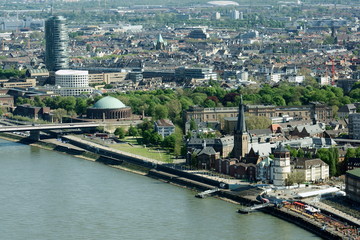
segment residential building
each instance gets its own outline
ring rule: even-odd
[[[194,149],[203,149],[204,147],[204,140],[206,145],[206,146],[214,148],[215,152],[219,152],[220,153],[220,157],[225,158],[229,156],[232,151],[234,147],[234,137],[232,136],[225,136],[223,137],[211,139],[204,139],[196,137],[193,137],[188,140],[186,144],[187,150],[187,152],[193,152]]]
[[[345,181],[346,189],[345,189],[347,196],[349,199],[354,201],[360,203],[360,168],[359,168],[346,172],[346,176]]]
[[[348,127],[349,131],[349,138],[354,139],[360,139],[360,114],[358,113],[353,113],[355,114],[350,114],[349,117]]]
[[[257,172],[256,176],[257,180],[261,181],[265,181],[272,180],[273,178],[273,174],[274,174],[272,169],[273,163],[273,159],[272,159],[269,157],[265,157],[261,162],[256,165]]]
[[[355,104],[347,104],[345,105],[340,107],[337,113],[339,118],[348,118],[349,115],[352,114],[356,113],[356,108],[357,108]]]
[[[68,35],[66,27],[65,18],[61,16],[53,16],[46,20],[45,25],[45,38],[46,42],[45,55],[45,61],[48,71],[56,71],[62,69],[69,69],[69,63],[67,50],[68,46]]]
[[[203,149],[197,152],[197,167],[200,169],[206,169],[208,170],[215,169],[216,159],[219,159],[220,157],[220,153],[215,151],[213,147],[204,147]]]
[[[347,162],[347,170],[352,170],[358,168],[360,168],[360,158],[348,158],[346,164]]]
[[[160,119],[154,122],[155,127],[155,131],[163,137],[163,138],[172,134],[175,132],[175,127],[171,120],[167,119]]]

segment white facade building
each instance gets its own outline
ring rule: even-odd
[[[56,86],[54,91],[62,96],[76,96],[80,95],[84,92],[91,93],[93,90],[93,88],[89,87],[89,78],[88,71],[70,70],[59,70],[55,72],[55,84]]]
[[[154,124],[155,124],[155,131],[163,137],[163,138],[172,134],[175,132],[175,127],[173,123],[170,120],[166,119],[159,119],[161,120],[157,120]]]
[[[272,82],[279,83],[277,82],[281,81],[281,75],[279,74],[270,74],[266,76],[266,80]]]
[[[240,18],[240,14],[238,10],[233,10],[231,13],[231,18],[235,20],[238,20]]]
[[[320,159],[299,159],[295,161],[294,171],[297,172],[301,172],[304,176],[304,180],[307,182],[314,182],[322,180],[326,180],[329,179],[329,168],[328,164],[327,164]]]

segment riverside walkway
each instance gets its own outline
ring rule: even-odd
[[[84,140],[78,137],[76,137],[72,135],[69,135],[62,137],[67,140],[72,144],[77,146],[76,142],[77,143],[88,149],[93,149],[97,153],[105,152],[118,154],[118,155],[129,158],[134,159],[140,160],[147,163],[158,164],[164,164],[164,162],[134,154],[133,154],[115,149],[96,143],[89,141]]]

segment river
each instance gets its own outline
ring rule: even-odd
[[[198,199],[194,197],[195,192],[168,184],[143,176],[112,168],[102,164],[81,159],[71,156],[7,141],[0,139],[0,211],[1,215],[0,234],[0,239],[10,240],[25,239],[43,240],[56,239],[72,240],[76,239],[93,240],[104,239],[108,240],[115,239],[135,240],[140,239],[152,239],[156,240],[181,239],[207,240],[216,239],[297,239],[301,240],[312,239],[320,239],[313,234],[294,225],[261,212],[244,215],[236,213],[238,206],[215,198]]]

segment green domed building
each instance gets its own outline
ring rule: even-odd
[[[124,105],[121,101],[116,98],[109,96],[107,96],[97,101],[93,106],[93,107],[87,109],[87,118],[94,119],[127,119],[131,118],[131,116],[132,112],[130,107]]]

